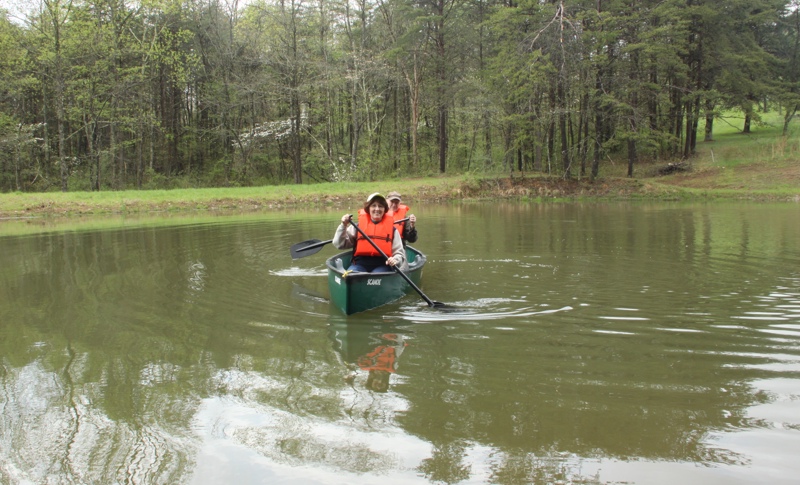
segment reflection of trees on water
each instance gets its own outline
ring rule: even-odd
[[[219,274],[220,254],[226,254],[190,232],[211,230],[203,226],[182,230],[146,229],[55,234],[16,240],[18,246],[8,247],[0,275],[0,294],[3,298],[0,381],[0,405],[3,409],[0,442],[0,482],[62,480],[89,483],[182,483],[194,467],[194,455],[199,444],[191,422],[203,398],[225,389],[218,381],[219,369],[255,369],[286,377],[277,392],[273,388],[263,400],[302,414],[311,412],[338,413],[336,401],[308,390],[328,388],[323,374],[309,379],[322,365],[308,353],[308,341],[301,332],[286,332],[241,319],[244,313],[240,308],[234,321],[219,303],[235,306],[243,303],[230,297],[241,289],[230,274]],[[243,239],[231,267],[224,268],[237,277],[258,279],[247,273],[265,274],[267,270],[249,260],[260,253],[247,247],[252,241]],[[220,235],[217,244],[229,245],[232,238]],[[265,313],[257,307],[248,312],[259,319]]]
[[[129,367],[128,363],[110,362],[104,367],[101,381],[86,381],[92,365],[88,353],[76,353],[75,359],[62,369],[47,368],[54,362],[37,359],[24,366],[8,369],[2,380],[3,408],[2,429],[3,467],[7,475],[3,483],[61,481],[66,480],[81,483],[179,483],[191,469],[190,464],[195,447],[185,418],[193,412],[193,403],[173,398],[170,394],[141,389],[134,376],[129,376],[131,385],[125,386],[115,382],[114,367]],[[115,394],[124,391],[127,405],[118,410],[113,404]]]
[[[586,457],[688,461],[703,463],[742,463],[746,458],[708,443],[710,435],[734,427],[748,406],[765,397],[753,393],[746,383],[759,373],[730,365],[739,360],[771,361],[779,350],[756,334],[758,330],[713,328],[715,323],[728,323],[726,316],[742,309],[759,310],[751,291],[771,288],[775,265],[796,253],[797,227],[785,225],[787,207],[764,209],[761,217],[750,217],[738,211],[709,211],[695,207],[627,206],[622,210],[612,204],[519,205],[511,203],[466,205],[446,213],[461,223],[428,226],[431,241],[440,241],[450,261],[439,261],[444,274],[427,273],[426,280],[464,278],[483,281],[482,289],[457,298],[502,297],[575,305],[576,309],[554,319],[536,318],[504,333],[484,324],[473,334],[469,322],[454,322],[445,333],[429,327],[403,366],[410,382],[438,382],[440,386],[408,386],[406,394],[413,408],[400,422],[410,432],[440,442],[474,441],[491,444],[522,461],[560,453]],[[736,354],[760,348],[764,355],[745,357]],[[478,239],[474,227],[497,237]],[[470,285],[458,285],[460,294],[473,290]],[[473,262],[476,251],[482,255],[479,266]],[[765,254],[778,256],[774,262],[763,259]],[[439,293],[438,298],[448,301],[454,297]],[[620,308],[652,310],[635,313]]]
[[[515,341],[516,335],[496,335],[490,340],[461,338],[443,335],[440,346],[429,345],[421,338],[415,343],[414,362],[406,358],[404,370],[412,384],[432,374],[439,385],[421,387],[410,385],[403,389],[405,396],[413,405],[400,422],[408,432],[436,440],[489,442],[500,450],[526,450],[535,454],[547,454],[554,449],[582,456],[706,461],[709,454],[704,441],[709,431],[726,428],[732,419],[722,411],[727,410],[735,415],[752,403],[753,397],[741,381],[742,371],[728,368],[731,356],[711,353],[701,355],[663,347],[659,342],[628,348],[616,356],[612,351],[615,337],[579,332],[564,340],[544,328],[526,335],[531,341]],[[503,355],[495,355],[493,348],[503,348]],[[458,353],[449,347],[459,346]]]
[[[431,457],[424,460],[417,469],[426,477],[431,481],[435,483],[456,483],[468,479],[471,473],[470,467],[466,462],[466,455],[467,447],[464,442],[459,441],[445,442],[440,446],[434,448]]]

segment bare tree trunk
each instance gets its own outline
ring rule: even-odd
[[[50,172],[48,168],[51,166],[51,155],[50,145],[51,143],[49,125],[50,119],[48,115],[47,103],[42,103],[42,117],[44,126],[43,133],[43,157],[44,167],[42,167],[41,162],[37,162],[37,171],[42,172],[42,171],[49,176]],[[47,99],[47,86],[43,81],[42,95],[44,99]]]
[[[630,92],[629,135],[627,141],[627,152],[628,156],[627,173],[627,178],[632,178],[634,173],[634,167],[638,160],[637,142],[639,121],[639,98],[637,89],[634,87]],[[638,85],[639,69],[639,56],[637,52],[632,55],[633,69],[632,77],[634,77]]]
[[[589,107],[589,97],[588,93],[584,97],[583,106],[585,107],[581,110],[580,117],[581,115],[582,133],[580,140],[579,147],[581,162],[581,166],[580,173],[582,177],[586,176],[586,170],[590,131],[589,130],[589,119],[588,115]]]
[[[65,114],[64,101],[64,81],[62,76],[58,73],[56,81],[57,126],[58,132],[58,147],[61,182],[61,192],[68,192],[68,185],[69,169],[67,164],[66,155],[65,123],[64,118]],[[60,60],[57,60],[57,64],[60,64]],[[57,67],[57,71],[60,71],[60,67]]]
[[[141,189],[142,185],[144,170],[144,160],[142,140],[138,140],[136,144],[136,153],[137,157],[136,164],[136,183],[137,189]],[[144,129],[143,125],[140,120],[139,127],[139,132],[143,133]]]
[[[112,121],[109,128],[109,158],[111,170],[111,182],[114,187],[118,187],[117,167],[116,160],[116,152],[117,148],[116,139],[116,131],[114,122]]]
[[[438,116],[438,124],[437,133],[439,153],[439,173],[445,173],[448,148],[448,125],[449,113],[447,92],[448,88],[447,83],[447,68],[444,29],[445,9],[446,0],[437,0],[435,4],[436,13],[437,17],[434,23],[436,31],[436,47],[438,58],[437,66],[439,86],[438,87],[438,104],[437,108]]]
[[[685,135],[684,146],[682,154],[682,158],[686,159],[690,157],[691,152],[692,140],[692,130],[694,114],[693,109],[693,104],[687,101],[685,104]]]
[[[302,183],[302,164],[300,138],[301,120],[301,114],[299,98],[295,88],[293,92],[291,103],[291,149],[291,154],[293,162],[294,181],[297,185]]]
[[[53,29],[54,76],[57,132],[58,136],[58,148],[61,184],[61,192],[67,192],[68,186],[69,168],[67,164],[65,128],[66,119],[65,100],[65,84],[63,58],[61,47],[61,27],[66,18],[71,7],[71,0],[64,6],[60,0],[44,0],[43,4],[49,14]]]
[[[440,173],[445,173],[448,147],[448,139],[447,126],[449,113],[446,104],[440,104],[438,110],[438,135],[437,135],[439,143],[439,169]]]
[[[699,127],[700,111],[700,100],[697,96],[694,102],[694,114],[692,122],[691,130],[692,130],[690,150],[690,154],[694,155],[696,153],[697,137],[697,132]]]
[[[96,122],[93,122],[91,118],[84,116],[84,132],[86,137],[87,153],[87,157],[89,161],[90,173],[95,163],[95,145],[94,145],[96,126]],[[90,178],[90,184],[93,191],[99,191],[99,166],[97,166],[98,172],[93,180]]]
[[[412,159],[412,170],[417,168],[419,162],[418,149],[418,126],[420,115],[420,100],[421,82],[417,62],[417,55],[415,51],[413,55],[413,65],[411,75],[405,70],[405,76],[409,89],[411,118],[410,124]]]
[[[558,75],[557,88],[557,105],[559,109],[558,119],[560,134],[561,153],[563,176],[566,179],[571,178],[571,162],[569,150],[567,126],[566,119],[567,107],[566,92],[565,94],[563,73]]]
[[[628,163],[627,166],[627,178],[633,178],[634,166],[638,157],[636,143],[633,138],[629,138],[627,141]]]
[[[704,140],[705,142],[709,142],[714,141],[713,136],[713,128],[714,118],[713,114],[707,113],[705,118],[706,122],[705,121]]]
[[[15,188],[17,191],[21,191],[21,153],[22,135],[23,131],[22,128],[23,125],[19,123],[17,131],[17,142],[14,148],[14,168]]]
[[[556,117],[556,88],[552,86],[548,89],[549,105],[550,112],[547,133],[547,174],[552,175],[553,167],[555,152]]]
[[[359,110],[357,81],[358,74],[355,72],[351,87],[351,145],[350,149],[351,157],[351,163],[354,167],[357,162],[360,139],[361,124],[359,118]]]
[[[797,112],[800,107],[800,104],[796,104],[791,108],[787,108],[784,118],[782,133],[785,137],[788,133],[788,128],[789,124],[795,116]]]

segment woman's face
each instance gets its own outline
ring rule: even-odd
[[[375,223],[379,222],[383,218],[385,211],[383,205],[378,202],[373,202],[369,207],[369,213],[372,220]]]

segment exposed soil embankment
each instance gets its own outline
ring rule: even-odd
[[[617,179],[603,180],[591,182],[587,179],[578,180],[574,179],[534,177],[507,177],[509,178],[485,179],[463,183],[454,195],[460,198],[516,198],[520,197],[531,198],[586,198],[603,197],[625,198],[637,194],[643,194],[648,191],[647,186],[634,179]]]

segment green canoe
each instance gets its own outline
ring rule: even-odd
[[[372,309],[401,298],[413,288],[402,277],[394,271],[386,273],[374,273],[352,272],[345,274],[345,270],[351,263],[352,250],[335,255],[327,260],[329,290],[333,304],[346,315],[352,314]],[[426,260],[426,256],[411,246],[406,246],[406,253],[409,266],[404,272],[415,285],[419,286],[422,270]]]

